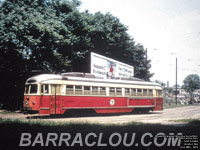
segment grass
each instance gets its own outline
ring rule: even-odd
[[[141,138],[144,133],[150,133],[154,136],[159,133],[165,133],[167,136],[169,133],[173,133],[176,135],[181,132],[184,135],[199,135],[200,125],[200,120],[188,120],[189,124],[185,126],[174,126],[170,125],[152,124],[134,123],[136,122],[129,123],[119,124],[105,124],[83,123],[70,123],[58,122],[38,120],[28,120],[28,121],[16,119],[0,119],[0,133],[1,133],[0,137],[1,147],[9,149],[24,149],[22,148],[28,149],[32,148],[35,149],[39,149],[41,148],[40,144],[36,144],[36,147],[19,147],[22,132],[23,133],[30,133],[32,136],[32,143],[38,133],[42,133],[45,140],[48,133],[55,133],[59,135],[62,133],[69,133],[72,138],[69,143],[73,141],[73,139],[77,133],[81,133],[83,141],[88,133],[95,133],[99,138],[100,133],[103,133],[102,143],[108,143],[110,136],[114,133],[118,133],[123,136],[128,132],[128,138],[130,141],[132,133],[136,133],[136,137],[135,141],[140,143]],[[55,147],[52,145],[48,145],[51,147],[44,147],[47,149],[74,149],[83,148],[85,145],[82,148],[78,143],[73,147],[67,147],[65,144],[60,147]],[[121,149],[128,149],[121,143],[120,145],[114,148]],[[141,149],[145,147],[137,147],[133,146],[127,148],[130,149]],[[159,148],[154,146],[156,145],[151,145],[148,149],[156,149]],[[105,149],[105,147],[94,147],[89,148],[96,149]],[[165,145],[165,146],[160,149],[171,149]],[[90,140],[97,140],[98,138],[91,137]],[[110,149],[114,149],[111,146]],[[117,140],[113,138],[114,141]],[[172,147],[173,149],[176,147]]]
[[[181,119],[177,120],[173,120],[173,122],[182,122],[190,124],[194,124],[192,125],[196,124],[194,125],[200,125],[200,120],[196,119]]]

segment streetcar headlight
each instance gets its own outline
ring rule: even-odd
[[[35,101],[33,101],[32,104],[35,105]]]

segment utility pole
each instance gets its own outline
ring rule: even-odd
[[[147,48],[146,49],[146,62],[148,59]]]
[[[176,59],[176,87],[175,96],[176,106],[177,104],[177,92],[178,94],[177,89],[177,56]]]

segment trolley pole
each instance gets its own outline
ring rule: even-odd
[[[176,85],[175,96],[176,106],[177,104],[177,92],[178,94],[177,89],[177,56],[176,59]]]

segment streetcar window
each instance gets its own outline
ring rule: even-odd
[[[96,86],[92,87],[92,95],[98,95],[98,87],[94,87]]]
[[[41,93],[46,94],[50,93],[49,92],[49,85],[47,84],[45,84],[41,86]]]
[[[158,90],[158,95],[159,97],[162,96],[162,90]]]
[[[80,95],[82,95],[82,86],[80,86],[76,85],[75,88],[75,94]]]
[[[28,94],[29,92],[29,85],[25,85],[25,92],[23,93]]]
[[[137,89],[137,96],[142,96],[142,89]]]
[[[149,89],[149,96],[153,96],[153,90],[151,89]]]
[[[128,96],[130,95],[130,89],[129,88],[125,88],[125,95]]]
[[[51,94],[60,94],[60,87],[62,86],[58,85],[51,85]]]
[[[90,95],[90,86],[84,86],[84,95]]]
[[[148,96],[148,94],[147,89],[143,89],[143,96]]]
[[[131,96],[136,96],[136,89],[131,89]]]
[[[122,95],[122,89],[120,88],[116,88],[116,95]]]
[[[100,87],[100,95],[106,95],[106,88],[104,87]]]
[[[73,85],[67,85],[66,88],[66,94],[74,94],[73,89]]]
[[[38,85],[36,84],[31,84],[30,87],[30,94],[36,94],[37,93]]]
[[[115,88],[111,87],[109,89],[109,95],[115,95]]]

